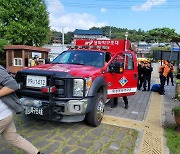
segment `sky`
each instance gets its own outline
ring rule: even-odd
[[[119,28],[125,28],[133,30],[133,29],[137,30],[140,29],[146,31],[156,28],[161,28],[166,27],[171,29],[175,29],[175,32],[180,34],[180,0],[45,0],[49,14],[50,24],[52,30],[68,32],[69,31],[73,32],[76,29],[82,29],[86,30],[92,27],[96,27],[111,26]]]

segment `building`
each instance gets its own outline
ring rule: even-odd
[[[71,46],[67,44],[62,45],[64,44],[62,44],[55,43],[51,45],[47,44],[49,45],[45,45],[42,47],[49,49],[50,49],[49,56],[49,57],[51,61],[59,55],[59,54],[68,49],[68,46]]]
[[[140,42],[136,45],[137,49],[136,47],[137,55],[138,58],[143,58],[147,57],[150,53],[151,45],[145,42]]]
[[[3,47],[6,53],[6,67],[8,71],[15,74],[16,72],[21,70],[25,67],[31,66],[30,65],[33,58],[34,60],[34,57],[38,57],[39,64],[45,64],[45,60],[48,58],[48,54],[50,50],[51,49],[46,48],[38,47],[23,45],[7,45]]]
[[[79,39],[99,39],[104,37],[103,31],[98,29],[96,30],[85,30],[77,29],[73,32],[74,34],[74,40]]]

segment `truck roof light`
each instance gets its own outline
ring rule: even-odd
[[[104,50],[106,50],[110,48],[107,46],[104,46],[100,47]]]
[[[100,50],[101,48],[101,46],[97,46],[97,49]]]
[[[89,49],[89,46],[84,46],[85,49]]]
[[[46,93],[55,93],[56,91],[56,87],[54,86],[50,87],[46,86],[42,86],[44,87],[41,87],[41,92]]]
[[[76,48],[73,46],[75,45],[68,45],[67,48],[72,49]]]
[[[78,49],[82,49],[83,47],[82,46],[78,46]]]

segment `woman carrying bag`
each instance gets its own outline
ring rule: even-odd
[[[6,140],[6,142],[20,149],[29,154],[39,154],[41,153],[37,151],[39,150],[35,147],[28,141],[22,137],[16,132],[16,128],[14,124],[13,117],[13,112],[17,113],[15,114],[21,113],[22,110],[23,112],[23,108],[20,103],[18,98],[14,92],[15,91],[18,89],[18,85],[16,81],[14,80],[12,76],[9,75],[5,68],[0,65],[0,133],[2,137]]]

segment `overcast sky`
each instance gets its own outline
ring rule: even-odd
[[[45,0],[49,14],[50,20],[50,24],[51,28],[58,31],[62,31],[62,26],[65,32],[69,31],[73,31],[76,29],[88,29],[94,26],[98,27],[107,26],[114,26],[120,28],[137,29],[135,30],[141,29],[147,31],[154,28],[160,28],[165,27],[172,28],[176,30],[176,32],[180,34],[180,0]]]

